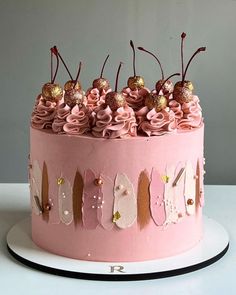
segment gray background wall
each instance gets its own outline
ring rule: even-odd
[[[187,32],[185,55],[189,57],[194,50],[201,46],[207,45],[207,54],[200,54],[190,69],[188,78],[194,82],[196,93],[200,97],[206,124],[205,137],[206,173],[206,184],[236,184],[236,138],[235,134],[236,118],[236,1],[224,0],[220,1],[214,0],[122,0],[82,0],[78,1],[12,0],[6,1],[0,0],[0,83],[1,87],[0,122],[0,182],[27,182],[27,164],[29,125],[30,116],[35,99],[43,84],[50,79],[49,61],[50,62],[49,48],[56,44],[75,74],[79,59],[85,63],[81,78],[84,88],[89,87],[93,79],[97,77],[102,62],[109,51],[111,58],[104,74],[113,82],[119,60],[126,62],[121,74],[120,86],[125,85],[127,77],[132,73],[130,38],[136,44],[158,52],[167,74],[180,70],[179,47],[181,31]],[[160,73],[155,62],[144,54],[138,53],[137,71],[144,76],[148,87],[152,88],[155,81],[159,79]],[[57,80],[62,83],[68,78],[62,67]]]

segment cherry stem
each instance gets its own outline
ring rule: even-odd
[[[53,78],[51,79],[51,83],[52,85],[55,81],[56,76],[57,76],[59,65],[59,60],[58,53],[55,49],[54,47],[50,49],[52,54],[54,54],[56,57],[57,61],[56,68]]]
[[[82,64],[82,62],[79,63],[79,68],[77,74],[76,79],[75,79],[73,88],[75,88],[76,85],[78,81],[81,70]]]
[[[161,85],[160,90],[159,90],[157,95],[159,95],[160,92],[164,86],[167,81],[174,76],[180,76],[180,73],[175,73],[169,76],[169,77],[165,79],[163,83]]]
[[[100,78],[103,78],[103,72],[107,61],[109,57],[109,54],[108,54],[103,64],[100,75]]]
[[[206,47],[201,47],[197,49],[192,56],[189,61],[185,69],[182,80],[182,86],[183,86],[185,79],[188,68],[193,59],[197,54],[206,50]]]
[[[183,32],[181,35],[181,62],[182,78],[182,84],[183,86],[184,78],[184,66],[183,53],[183,49],[184,45],[183,47],[185,36],[186,38],[186,33]]]
[[[56,46],[53,47],[54,49],[57,53],[57,54],[62,62],[71,80],[73,80],[73,78],[67,66],[59,52]]]
[[[121,67],[123,63],[121,62],[120,62],[117,72],[115,86],[115,92],[117,92],[118,84],[119,75]]]
[[[159,59],[158,59],[156,55],[155,55],[151,52],[147,50],[142,47],[138,47],[138,49],[145,52],[149,54],[155,58],[159,65],[161,70],[162,80],[164,80],[164,72],[161,64]]]
[[[132,40],[130,40],[130,45],[133,51],[133,67],[134,77],[136,77],[136,73],[135,62],[135,50],[134,45]]]
[[[51,49],[51,81],[52,83],[53,75],[53,53]]]

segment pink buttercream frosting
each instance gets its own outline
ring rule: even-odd
[[[56,133],[65,133],[64,129],[63,128],[67,121],[66,120],[69,115],[70,115],[71,109],[68,105],[63,102],[58,106],[54,120],[52,126],[52,130]]]
[[[173,111],[168,108],[168,107],[157,113],[153,107],[152,111],[147,109],[149,108],[145,107],[140,110],[140,111],[136,113],[136,115],[139,119],[139,125],[138,129],[141,130],[149,136],[158,135],[162,135],[168,133],[174,132],[176,130],[176,126],[175,115]]]
[[[82,105],[84,106],[75,105],[72,109],[70,114],[66,117],[66,122],[63,127],[63,129],[67,134],[76,135],[81,135],[89,131],[90,129],[90,113],[89,109],[86,106]]]
[[[88,107],[92,110],[104,103],[105,103],[105,95],[110,92],[111,92],[111,89],[106,90],[102,89],[100,93],[99,90],[96,88],[89,88],[86,93],[87,101],[87,103]]]
[[[94,126],[92,129],[92,133],[95,137],[114,138],[123,138],[132,136],[136,136],[137,126],[135,115],[133,109],[128,106],[121,107],[117,109],[114,113],[109,107],[104,104],[97,108],[93,114]]]
[[[132,90],[128,87],[127,87],[123,89],[122,92],[125,97],[127,104],[131,107],[136,111],[143,107],[144,106],[145,96],[148,94],[146,93],[150,93],[150,90],[147,88],[143,88],[135,90]]]
[[[192,101],[181,104],[174,100],[170,101],[169,106],[170,108],[175,114],[177,125],[177,129],[182,130],[187,130],[200,127],[201,126],[203,121],[202,114],[202,110],[199,103],[199,98],[196,96],[192,96]]]
[[[31,126],[36,129],[50,129],[52,128],[52,124],[56,113],[56,108],[57,104],[54,102],[47,101],[42,98],[42,96],[38,96],[31,118]]]

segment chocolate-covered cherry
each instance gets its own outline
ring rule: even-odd
[[[206,50],[206,47],[201,47],[197,49],[189,60],[185,69],[184,68],[183,47],[184,40],[186,36],[187,35],[183,32],[181,35],[181,62],[182,76],[182,80],[177,82],[174,87],[173,98],[180,103],[189,102],[192,100],[192,95],[194,88],[194,87],[191,81],[185,80],[187,71],[189,67],[190,64],[195,56],[199,53]]]
[[[103,77],[103,74],[104,68],[106,64],[109,57],[109,56],[108,54],[104,62],[101,70],[100,77],[94,80],[93,83],[93,88],[97,88],[99,91],[100,93],[103,90],[107,91],[110,88],[109,81]]]
[[[115,87],[115,91],[110,92],[106,94],[105,99],[105,104],[109,106],[111,110],[115,111],[116,110],[120,107],[124,107],[126,105],[126,101],[124,96],[121,92],[117,92],[118,84],[119,75],[122,62],[120,62],[117,72],[116,79]]]
[[[163,82],[165,81],[163,68],[160,61],[157,57],[156,55],[142,47],[138,47],[138,49],[147,53],[154,57],[156,61],[157,61],[161,71],[161,74],[162,78],[156,82],[155,88],[157,93],[161,92],[160,91],[161,88],[163,93],[165,95],[167,95],[173,92],[174,86],[174,85],[171,80],[166,80],[166,81],[163,86]]]
[[[54,83],[58,72],[59,64],[59,60],[58,56],[54,50],[54,48],[52,48],[50,49],[51,53],[51,82],[49,82],[43,85],[42,90],[42,95],[43,97],[46,101],[57,102],[61,99],[63,95],[63,91],[60,85],[55,83]],[[56,70],[55,71],[54,76],[53,73],[53,55],[55,55],[57,60]]]
[[[181,74],[179,73],[175,73],[170,76],[165,80],[163,82],[158,92],[156,93],[148,93],[145,99],[145,104],[148,108],[150,110],[154,108],[156,112],[159,112],[167,107],[168,103],[168,98],[164,95],[160,95],[160,92],[163,88],[167,80],[168,81],[171,77],[175,76],[179,76]]]
[[[136,75],[135,58],[135,50],[134,45],[132,40],[130,40],[130,45],[133,51],[133,68],[134,76],[128,78],[127,84],[130,89],[133,90],[140,89],[144,87],[145,85],[143,77],[139,76]]]

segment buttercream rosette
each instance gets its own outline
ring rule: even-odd
[[[36,129],[50,129],[52,128],[52,124],[56,113],[56,108],[57,104],[56,102],[46,101],[42,96],[38,96],[37,98],[31,118],[31,126]]]
[[[92,110],[93,110],[97,107],[105,103],[105,98],[106,94],[112,91],[111,89],[106,90],[102,89],[100,92],[97,88],[89,88],[86,93],[87,101],[87,106]]]
[[[149,136],[154,136],[154,135],[158,136],[177,131],[176,130],[176,126],[175,115],[173,111],[168,107],[158,112],[156,112],[155,108],[154,108],[150,110],[146,107],[143,107],[140,111],[136,113],[139,123],[138,129],[144,133]]]
[[[55,133],[59,133],[60,134],[65,133],[64,128],[63,130],[64,125],[68,122],[66,121],[67,117],[71,114],[71,109],[68,105],[63,102],[57,107],[56,114],[54,120],[52,124],[52,129]]]
[[[150,91],[149,89],[145,87],[140,89],[132,90],[128,87],[124,88],[123,87],[122,93],[124,96],[129,107],[130,106],[135,111],[137,111],[143,107],[144,106],[145,98],[145,97]]]
[[[137,135],[137,125],[136,121],[135,114],[132,108],[127,105],[123,107],[118,108],[116,111],[112,111],[108,105],[104,104],[99,107],[93,112],[93,125],[92,132],[93,136],[98,137],[115,139],[113,138],[123,138],[132,137]]]
[[[199,99],[197,96],[193,95],[191,100],[192,101],[181,104],[174,100],[170,101],[169,105],[171,110],[175,113],[176,120],[177,124],[177,129],[182,130],[189,130],[200,127],[202,125],[203,121],[202,115],[202,111],[201,107],[199,103]]]
[[[71,135],[80,135],[84,134],[90,130],[90,110],[84,105],[79,106],[81,105],[76,104],[71,110],[71,112],[66,118],[66,122],[63,127],[64,132]]]

